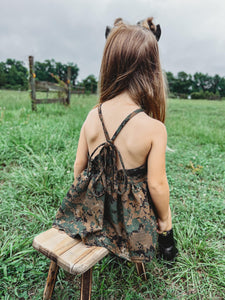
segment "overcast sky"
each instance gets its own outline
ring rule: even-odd
[[[27,63],[29,55],[33,55],[35,60],[42,61],[52,58],[63,63],[72,62],[76,63],[80,70],[79,79],[83,79],[91,73],[98,77],[102,54],[105,40],[104,35],[106,25],[112,25],[116,17],[121,17],[130,23],[134,23],[147,17],[154,16],[156,23],[161,25],[162,35],[159,44],[163,70],[171,71],[175,74],[180,71],[190,73],[201,72],[213,75],[218,74],[225,77],[225,0],[82,0],[0,0],[0,61],[4,61],[8,58],[13,58]]]

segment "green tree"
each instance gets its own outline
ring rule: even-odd
[[[218,90],[220,94],[221,97],[225,97],[225,77],[221,77],[223,78],[220,78],[220,80],[218,84]]]
[[[211,93],[212,91],[215,95],[219,90],[218,89],[221,78],[217,73],[214,77],[211,77]]]
[[[0,88],[4,88],[6,84],[6,79],[7,81],[6,77],[5,64],[4,62],[0,62]]]
[[[85,88],[85,92],[96,93],[97,91],[97,87],[98,83],[96,77],[94,75],[90,75],[86,77],[82,82],[82,84]]]
[[[61,62],[57,62],[53,59],[49,59],[42,62],[35,61],[35,71],[37,79],[41,81],[55,82],[55,78],[51,76],[51,73],[59,76],[59,78],[65,82],[67,81],[67,67],[70,66],[71,70],[71,81],[72,85],[75,85],[76,81],[79,71],[79,69],[76,64],[73,63],[63,64]]]
[[[174,88],[176,92],[176,93],[180,94],[184,94],[188,95],[190,92],[192,88],[192,77],[191,75],[186,73],[183,71],[182,71],[177,74],[177,79],[175,83]]]
[[[7,59],[6,62],[1,62],[0,65],[0,87],[3,88],[16,88],[27,89],[28,87],[28,73],[26,67],[25,67],[23,62],[15,60],[16,59]]]
[[[177,91],[175,90],[176,84],[176,79],[173,74],[172,72],[166,72],[167,82],[169,87],[169,91],[172,93],[174,93]]]
[[[204,74],[200,72],[198,72],[194,74],[193,79],[194,77],[193,84],[193,91],[201,92],[200,91],[202,90],[204,93],[212,87],[212,76],[211,78],[208,74]]]
[[[52,58],[51,60],[46,60],[43,62],[35,61],[34,67],[37,80],[43,81],[54,82],[55,82],[55,80],[51,75],[51,73],[55,74],[55,62]]]

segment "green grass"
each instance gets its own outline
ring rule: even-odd
[[[179,256],[172,268],[168,269],[164,263],[156,260],[146,265],[148,278],[148,282],[142,282],[136,273],[134,264],[109,255],[94,267],[93,278],[92,299],[122,299],[126,300],[137,299],[223,299],[225,292],[224,246],[225,150],[224,130],[225,126],[225,102],[210,101],[170,100],[168,104],[167,124],[168,138],[168,145],[175,152],[167,151],[167,171],[170,188],[174,228],[179,250]],[[20,92],[0,91],[0,247],[0,299],[41,299],[50,261],[33,249],[31,245],[34,236],[50,227],[57,209],[73,180],[73,167],[80,128],[88,112],[96,103],[97,96],[73,96],[70,108],[57,104],[39,105],[37,113],[32,111],[28,92]],[[53,299],[71,299],[79,296],[79,276],[73,277],[60,269]]]

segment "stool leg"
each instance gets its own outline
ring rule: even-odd
[[[135,263],[136,265],[136,267],[138,275],[139,276],[143,279],[142,280],[146,281],[147,280],[147,276],[146,275],[144,263]]]
[[[43,295],[43,300],[47,300],[51,299],[51,298],[54,288],[57,276],[59,267],[58,266],[54,261],[51,261],[50,265],[47,279]]]
[[[91,298],[92,279],[92,268],[89,269],[89,270],[82,274],[81,279],[81,300],[90,300]]]

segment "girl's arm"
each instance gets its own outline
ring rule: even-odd
[[[86,139],[85,132],[84,123],[81,129],[80,136],[77,149],[76,157],[74,165],[74,181],[75,181],[78,175],[86,168],[88,160],[87,156],[88,152],[88,147]]]
[[[148,158],[148,185],[152,200],[156,209],[158,217],[158,232],[160,233],[164,231],[170,230],[172,227],[171,213],[169,203],[169,188],[166,174],[165,163],[165,156],[167,141],[167,134],[165,126],[161,122],[157,122],[155,125],[154,135],[152,138],[152,144],[150,152]]]

